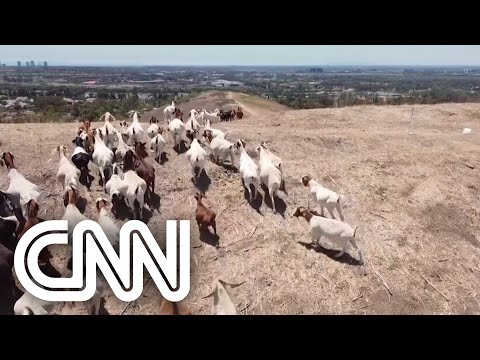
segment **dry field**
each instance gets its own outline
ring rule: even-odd
[[[167,219],[191,219],[192,288],[186,302],[195,314],[211,314],[212,298],[202,299],[212,291],[212,283],[218,278],[231,282],[246,282],[232,290],[232,299],[243,314],[480,314],[479,201],[480,104],[452,104],[416,107],[411,123],[411,106],[358,107],[295,111],[266,100],[235,93],[208,93],[179,106],[186,115],[191,108],[204,107],[210,110],[227,104],[240,104],[245,109],[245,119],[215,125],[229,132],[227,139],[245,138],[249,154],[263,140],[270,140],[273,151],[283,159],[288,196],[282,193],[275,203],[281,214],[273,215],[271,208],[263,204],[258,212],[247,203],[239,174],[209,162],[207,169],[210,182],[202,181],[202,187],[208,187],[207,199],[218,214],[219,247],[212,246],[209,240],[200,240],[194,217],[195,203],[190,168],[184,156],[173,151],[171,141],[167,145],[168,161],[163,165],[156,164],[156,189],[161,199],[160,213],[154,211],[147,224],[161,242]],[[15,156],[17,167],[28,179],[43,187],[40,216],[45,219],[60,219],[64,211],[60,186],[55,180],[58,159],[50,153],[60,143],[72,147],[76,124],[0,124],[1,151],[11,151]],[[311,248],[308,225],[304,219],[290,218],[297,206],[307,206],[307,191],[299,181],[307,173],[326,186],[343,194],[345,219],[353,226],[358,225],[357,238],[366,263],[360,264],[355,250],[350,248],[340,259],[335,259],[336,247],[323,238],[319,252]],[[158,314],[160,295],[153,282],[148,282],[141,298],[129,304],[121,303],[110,294],[106,297],[105,308],[109,314]],[[57,248],[53,264],[63,275],[68,257],[65,249]],[[92,219],[96,216],[92,202],[101,192],[97,182],[91,193],[84,195],[89,202],[85,214]],[[79,303],[75,309],[58,306],[58,313],[86,313],[85,307]],[[5,168],[0,170],[0,189],[8,188]],[[463,127],[472,127],[472,135],[462,135]],[[144,114],[141,120],[148,122],[151,114]],[[163,113],[160,109],[155,112],[163,120]]]

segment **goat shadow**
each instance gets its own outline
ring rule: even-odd
[[[153,211],[148,209],[145,207],[144,206],[142,213],[142,217],[141,221],[142,221],[146,224],[148,224],[149,220],[153,217]],[[133,212],[131,215],[131,219],[133,219]]]
[[[79,179],[80,184],[81,184],[86,187],[90,192],[91,188],[91,184],[92,186],[94,179],[95,181],[95,177],[89,173],[88,172],[88,177],[90,181],[90,189],[88,189],[88,186],[86,176],[81,175]]]
[[[194,177],[190,178],[192,182],[198,190],[204,193],[206,193],[208,190],[212,182],[211,180],[204,169],[203,169],[200,175],[197,179],[196,181]],[[198,175],[198,168],[195,169],[195,174]]]
[[[287,207],[287,205],[284,200],[277,195],[274,196],[275,205],[277,212],[284,218],[285,218],[285,214]],[[268,188],[263,184],[261,184],[261,188],[263,189],[265,195],[264,196],[264,201],[266,206],[273,210],[273,205],[270,197]]]
[[[98,315],[110,315],[110,314],[106,309],[105,307],[106,301],[104,297],[103,296],[100,300],[100,304],[99,311]]]
[[[211,232],[210,229],[211,228],[208,228],[202,232],[200,232],[199,240],[203,242],[216,248],[220,247],[219,246],[219,239],[220,239],[218,235]]]
[[[178,147],[174,147],[174,151],[179,155],[184,153],[189,150],[188,149],[186,141],[182,140],[181,140]]]
[[[308,250],[312,250],[312,249],[318,253],[321,253],[327,256],[333,260],[350,265],[359,266],[363,265],[363,262],[358,260],[350,255],[350,254],[346,252],[339,258],[335,257],[341,250],[325,249],[321,244],[317,247],[312,243],[310,243],[299,241],[297,243],[303,246]]]
[[[261,207],[263,202],[263,197],[259,190],[258,192],[257,190],[257,196],[250,203],[250,196],[243,180],[242,178],[242,182],[244,189],[244,197],[245,199],[254,210],[258,213],[263,216],[264,215],[260,210]],[[253,184],[250,185],[250,190],[252,191],[252,195],[253,197],[255,193]]]
[[[123,220],[130,219],[131,215],[131,209],[129,208],[124,199],[124,201],[119,202],[115,211],[115,218],[119,220]]]
[[[146,202],[150,207],[152,209],[157,210],[160,214],[161,200],[160,195],[157,193],[152,194],[150,191],[149,194],[148,198]]]
[[[223,162],[220,160],[220,161],[217,165],[224,168],[225,170],[230,171],[234,173],[239,173],[239,171],[235,166],[235,165],[231,163],[227,163]]]
[[[165,152],[162,152],[160,156],[160,161],[158,162],[157,160],[157,163],[161,164],[159,165],[163,165],[170,160],[168,158],[167,155],[169,155]]]

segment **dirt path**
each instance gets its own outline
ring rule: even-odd
[[[238,100],[239,96],[235,93],[231,92],[228,92],[226,95],[228,99],[234,100],[237,104],[245,110],[252,115],[257,117],[259,114],[257,111],[252,109],[252,107],[243,103]],[[265,110],[262,111],[262,112],[263,113]]]

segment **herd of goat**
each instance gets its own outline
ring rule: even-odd
[[[225,138],[228,133],[212,127],[213,123],[243,118],[242,109],[224,111],[216,110],[212,112],[196,109],[190,110],[188,120],[184,122],[181,110],[173,103],[164,109],[166,129],[162,127],[156,117],[152,117],[146,132],[140,122],[140,114],[136,111],[128,112],[132,122],[120,121],[120,130],[114,125],[116,118],[108,112],[102,116],[103,126],[94,129],[89,121],[84,121],[75,133],[73,154],[67,158],[67,148],[61,144],[55,149],[59,157],[56,179],[62,186],[65,211],[62,220],[68,220],[68,234],[70,247],[74,228],[80,221],[88,219],[81,210],[79,191],[83,186],[90,192],[94,177],[90,174],[91,162],[98,168],[99,180],[105,195],[97,198],[94,204],[98,214],[96,219],[114,248],[118,253],[119,228],[116,222],[121,211],[129,212],[129,218],[143,220],[143,208],[151,206],[155,190],[155,168],[147,159],[149,155],[147,147],[153,151],[155,161],[161,162],[167,142],[163,135],[170,135],[175,150],[187,146],[185,157],[191,167],[193,183],[197,183],[201,174],[205,172],[208,157],[215,165],[229,161],[231,166],[235,166],[235,155],[239,155],[238,168],[242,182],[249,195],[248,201],[252,203],[257,195],[261,183],[265,186],[271,201],[273,213],[277,213],[274,198],[280,190],[286,193],[282,160],[270,150],[268,143],[262,142],[254,149],[259,157],[258,165],[246,151],[246,142],[241,138],[231,142]],[[22,294],[15,284],[13,273],[13,256],[17,242],[28,229],[42,221],[38,216],[40,205],[38,201],[42,189],[25,178],[15,165],[14,156],[11,152],[1,152],[0,165],[7,167],[9,184],[7,191],[0,191],[0,314],[51,314],[54,304],[35,298],[27,293]],[[292,216],[303,217],[309,223],[312,242],[318,247],[320,238],[324,236],[340,246],[341,250],[336,256],[342,256],[350,243],[361,254],[355,242],[356,229],[345,223],[339,194],[324,187],[309,176],[303,176],[301,181],[316,204],[320,206],[320,212],[304,207],[298,207]],[[197,190],[194,197],[197,203],[195,218],[201,235],[211,227],[216,235],[216,213],[204,201],[205,193]],[[101,299],[106,286],[100,274],[97,279],[97,290],[90,303],[90,314],[99,314]],[[163,299],[160,313],[191,314],[190,310],[180,303],[172,304]],[[44,247],[38,258],[40,269],[50,266],[51,253]],[[323,215],[325,207],[331,218]],[[334,216],[334,209],[338,212],[339,220]],[[66,267],[72,269],[71,258]]]

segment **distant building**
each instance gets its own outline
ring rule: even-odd
[[[6,67],[6,64],[4,63],[3,62],[2,67]]]
[[[35,67],[35,64],[33,60],[32,61],[31,59],[30,64],[31,67]]]
[[[81,102],[80,100],[72,100],[74,99],[64,97],[63,100],[64,101],[68,104],[70,105],[74,105],[73,104]]]
[[[17,61],[17,67],[21,67],[21,61]]]
[[[234,87],[243,86],[243,83],[241,82],[236,81],[220,80],[216,80],[211,82],[211,85],[219,87]]]
[[[323,73],[323,68],[310,68],[310,73]]]
[[[29,67],[30,66],[30,62],[26,61],[25,63],[26,67]]]
[[[47,61],[44,61],[43,65],[44,67],[48,67],[48,65]]]
[[[480,71],[480,69],[464,69],[464,73],[467,74],[478,74]]]

